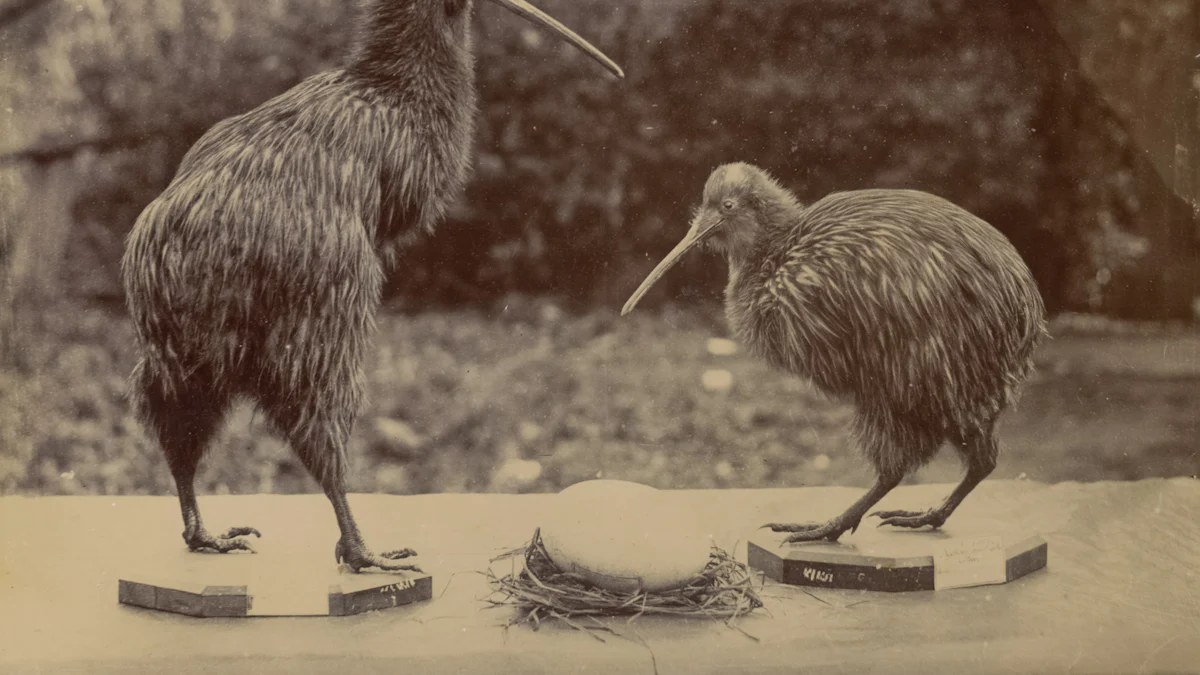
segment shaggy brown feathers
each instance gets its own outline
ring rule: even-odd
[[[476,110],[466,4],[450,34],[431,30],[439,3],[381,3],[364,15],[360,43],[346,68],[318,74],[249,112],[218,123],[189,150],[170,186],[141,214],[132,231],[122,265],[127,298],[144,356],[135,374],[134,394],[145,417],[144,390],[154,385],[169,393],[203,386],[216,398],[246,395],[260,402],[273,422],[302,448],[334,448],[340,454],[365,390],[360,371],[378,304],[385,269],[406,241],[431,230],[464,183]],[[307,457],[320,476],[343,471],[344,456]]]
[[[972,214],[937,196],[912,190],[864,190],[831,194],[806,207],[761,168],[737,162],[713,170],[687,235],[649,275],[624,306],[628,313],[654,282],[693,246],[707,242],[725,253],[729,267],[725,312],[734,337],[774,367],[812,380],[822,391],[855,404],[854,432],[878,476],[875,485],[842,515],[825,523],[769,524],[773,530],[792,532],[787,541],[832,540],[857,527],[869,508],[948,442],[959,450],[967,467],[965,478],[941,506],[925,512],[892,511],[879,514],[887,524],[905,527],[940,526],[967,494],[995,468],[998,450],[994,424],[1032,368],[1032,354],[1046,332],[1043,301],[1028,267],[1002,234]]]

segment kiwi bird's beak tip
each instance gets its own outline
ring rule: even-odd
[[[525,0],[491,0],[496,4],[535,24],[543,26],[551,30],[596,61],[620,79],[624,79],[625,75],[624,70],[605,54],[593,45],[560,22]]]
[[[698,227],[693,227],[691,231],[666,255],[648,275],[630,297],[622,310],[622,317],[634,308],[634,307],[653,285],[691,249],[701,243],[705,239]]]

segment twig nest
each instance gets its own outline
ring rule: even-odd
[[[711,537],[693,516],[670,504],[662,492],[650,486],[620,480],[591,480],[575,484],[559,492],[540,529],[541,541],[550,560],[562,571],[575,574],[601,588],[620,593],[654,593],[680,588],[697,578],[709,563],[712,546]]]

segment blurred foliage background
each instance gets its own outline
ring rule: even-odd
[[[381,328],[372,406],[352,449],[359,489],[395,491],[551,489],[604,472],[664,486],[781,485],[863,481],[843,430],[848,410],[741,356],[716,356],[704,346],[725,330],[714,305],[725,282],[722,264],[703,255],[684,262],[646,301],[648,315],[615,322],[613,312],[653,263],[678,239],[711,168],[740,159],[768,168],[807,201],[836,190],[876,186],[918,188],[946,196],[994,224],[1014,242],[1033,270],[1062,335],[1041,357],[1045,372],[1010,425],[1010,458],[998,474],[1055,480],[1197,473],[1198,350],[1193,328],[1200,283],[1199,181],[1200,9],[1190,0],[817,0],[756,3],[733,0],[542,0],[542,6],[610,54],[629,74],[622,82],[606,76],[587,58],[487,2],[476,3],[480,111],[473,178],[446,224],[408,254],[386,288],[393,315]],[[352,4],[337,0],[2,0],[0,18],[0,492],[170,492],[169,474],[128,414],[122,388],[133,358],[117,272],[125,234],[142,208],[167,184],[186,149],[212,124],[280,93],[312,73],[337,66],[351,35]],[[209,462],[207,490],[313,490],[301,468],[248,411],[231,424],[223,451],[253,454],[254,462]],[[730,387],[707,388],[712,369],[731,373]],[[951,476],[952,464],[923,476]]]

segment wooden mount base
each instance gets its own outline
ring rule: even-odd
[[[857,590],[898,592],[935,590],[935,553],[949,542],[996,536],[1002,537],[1006,584],[1047,566],[1048,558],[1048,543],[1038,535],[989,521],[964,520],[937,530],[900,530],[866,525],[853,534],[845,533],[838,542],[814,542],[783,544],[786,534],[761,531],[749,539],[747,553],[748,565],[775,581],[792,585]]]
[[[345,616],[406,605],[431,599],[433,582],[431,575],[406,571],[386,572],[370,569],[355,573],[333,562],[327,552],[312,538],[285,534],[277,540],[264,540],[255,554],[239,552],[225,554],[193,553],[178,549],[144,557],[119,574],[118,601],[125,605],[198,617],[314,616]]]
[[[203,618],[224,617],[281,616],[347,616],[371,611],[391,608],[432,599],[432,577],[428,575],[410,575],[389,578],[381,575],[369,575],[365,583],[328,585],[323,606],[319,602],[320,589],[314,585],[297,587],[289,598],[273,594],[269,602],[256,602],[253,585],[200,587],[183,582],[156,582],[150,583],[119,579],[118,599],[121,604]]]

